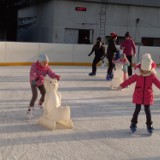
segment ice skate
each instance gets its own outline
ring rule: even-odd
[[[106,80],[110,80],[110,78],[108,74],[106,77]]]
[[[33,109],[34,111],[33,107],[28,107],[27,114],[27,118],[30,119],[33,117]]]
[[[135,124],[131,124],[130,128],[133,133],[136,132],[137,128],[137,126]]]
[[[112,79],[110,75],[107,75],[106,78],[107,81],[111,81]]]
[[[154,129],[152,126],[147,126],[147,129],[148,133],[152,134]]]
[[[41,110],[43,108],[42,104],[44,103],[41,101],[39,101],[38,105]]]
[[[90,74],[89,72],[89,76],[96,76],[96,74],[91,72]]]

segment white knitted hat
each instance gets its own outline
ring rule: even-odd
[[[153,60],[151,59],[151,55],[148,53],[147,53],[142,56],[141,69],[143,70],[150,71],[152,68],[152,64]]]
[[[38,61],[41,62],[45,61],[49,62],[49,57],[48,59],[47,55],[42,54],[40,55],[39,56]]]

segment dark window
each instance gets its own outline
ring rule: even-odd
[[[143,46],[160,46],[160,38],[150,38],[144,37],[143,36],[142,41]]]
[[[82,29],[83,30],[79,30],[78,41],[79,44],[90,44],[90,38],[89,40],[90,34],[90,30],[86,30]]]

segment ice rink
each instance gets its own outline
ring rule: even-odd
[[[71,109],[71,114],[74,125],[74,129],[59,129],[52,131],[50,131],[37,124],[37,120],[42,114],[42,110],[38,108],[37,103],[35,107],[33,120],[32,118],[29,122],[26,117],[27,109],[31,97],[31,93],[29,81],[29,73],[30,67],[19,67],[0,67],[0,160],[160,160],[160,90],[154,87],[155,103],[151,108],[153,124],[155,130],[153,134],[149,135],[146,130],[144,109],[142,108],[139,118],[138,129],[136,133],[132,134],[129,128],[131,119],[134,109],[134,104],[132,104],[132,95],[134,87],[134,84],[123,91],[110,90],[110,82],[105,80],[106,72],[107,68],[98,67],[96,77],[89,77],[88,74],[91,70],[91,67],[77,67],[55,66],[50,67],[57,73],[61,75],[61,80],[59,83],[59,90],[62,96],[62,105],[69,105]],[[160,69],[157,69],[158,75],[160,79]]]

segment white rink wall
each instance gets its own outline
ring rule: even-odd
[[[16,63],[20,65],[23,64],[31,63],[37,60],[38,55],[42,53],[47,54],[49,58],[51,63],[59,65],[85,65],[90,65],[92,62],[94,55],[94,53],[92,56],[88,57],[93,45],[89,45],[69,44],[63,44],[43,43],[31,43],[11,42],[0,42],[0,64],[3,65],[17,64]],[[137,46],[137,55],[133,60],[134,64],[135,63],[141,60],[142,55],[145,53],[151,53],[153,60],[158,64],[160,64],[160,47],[155,47]]]

